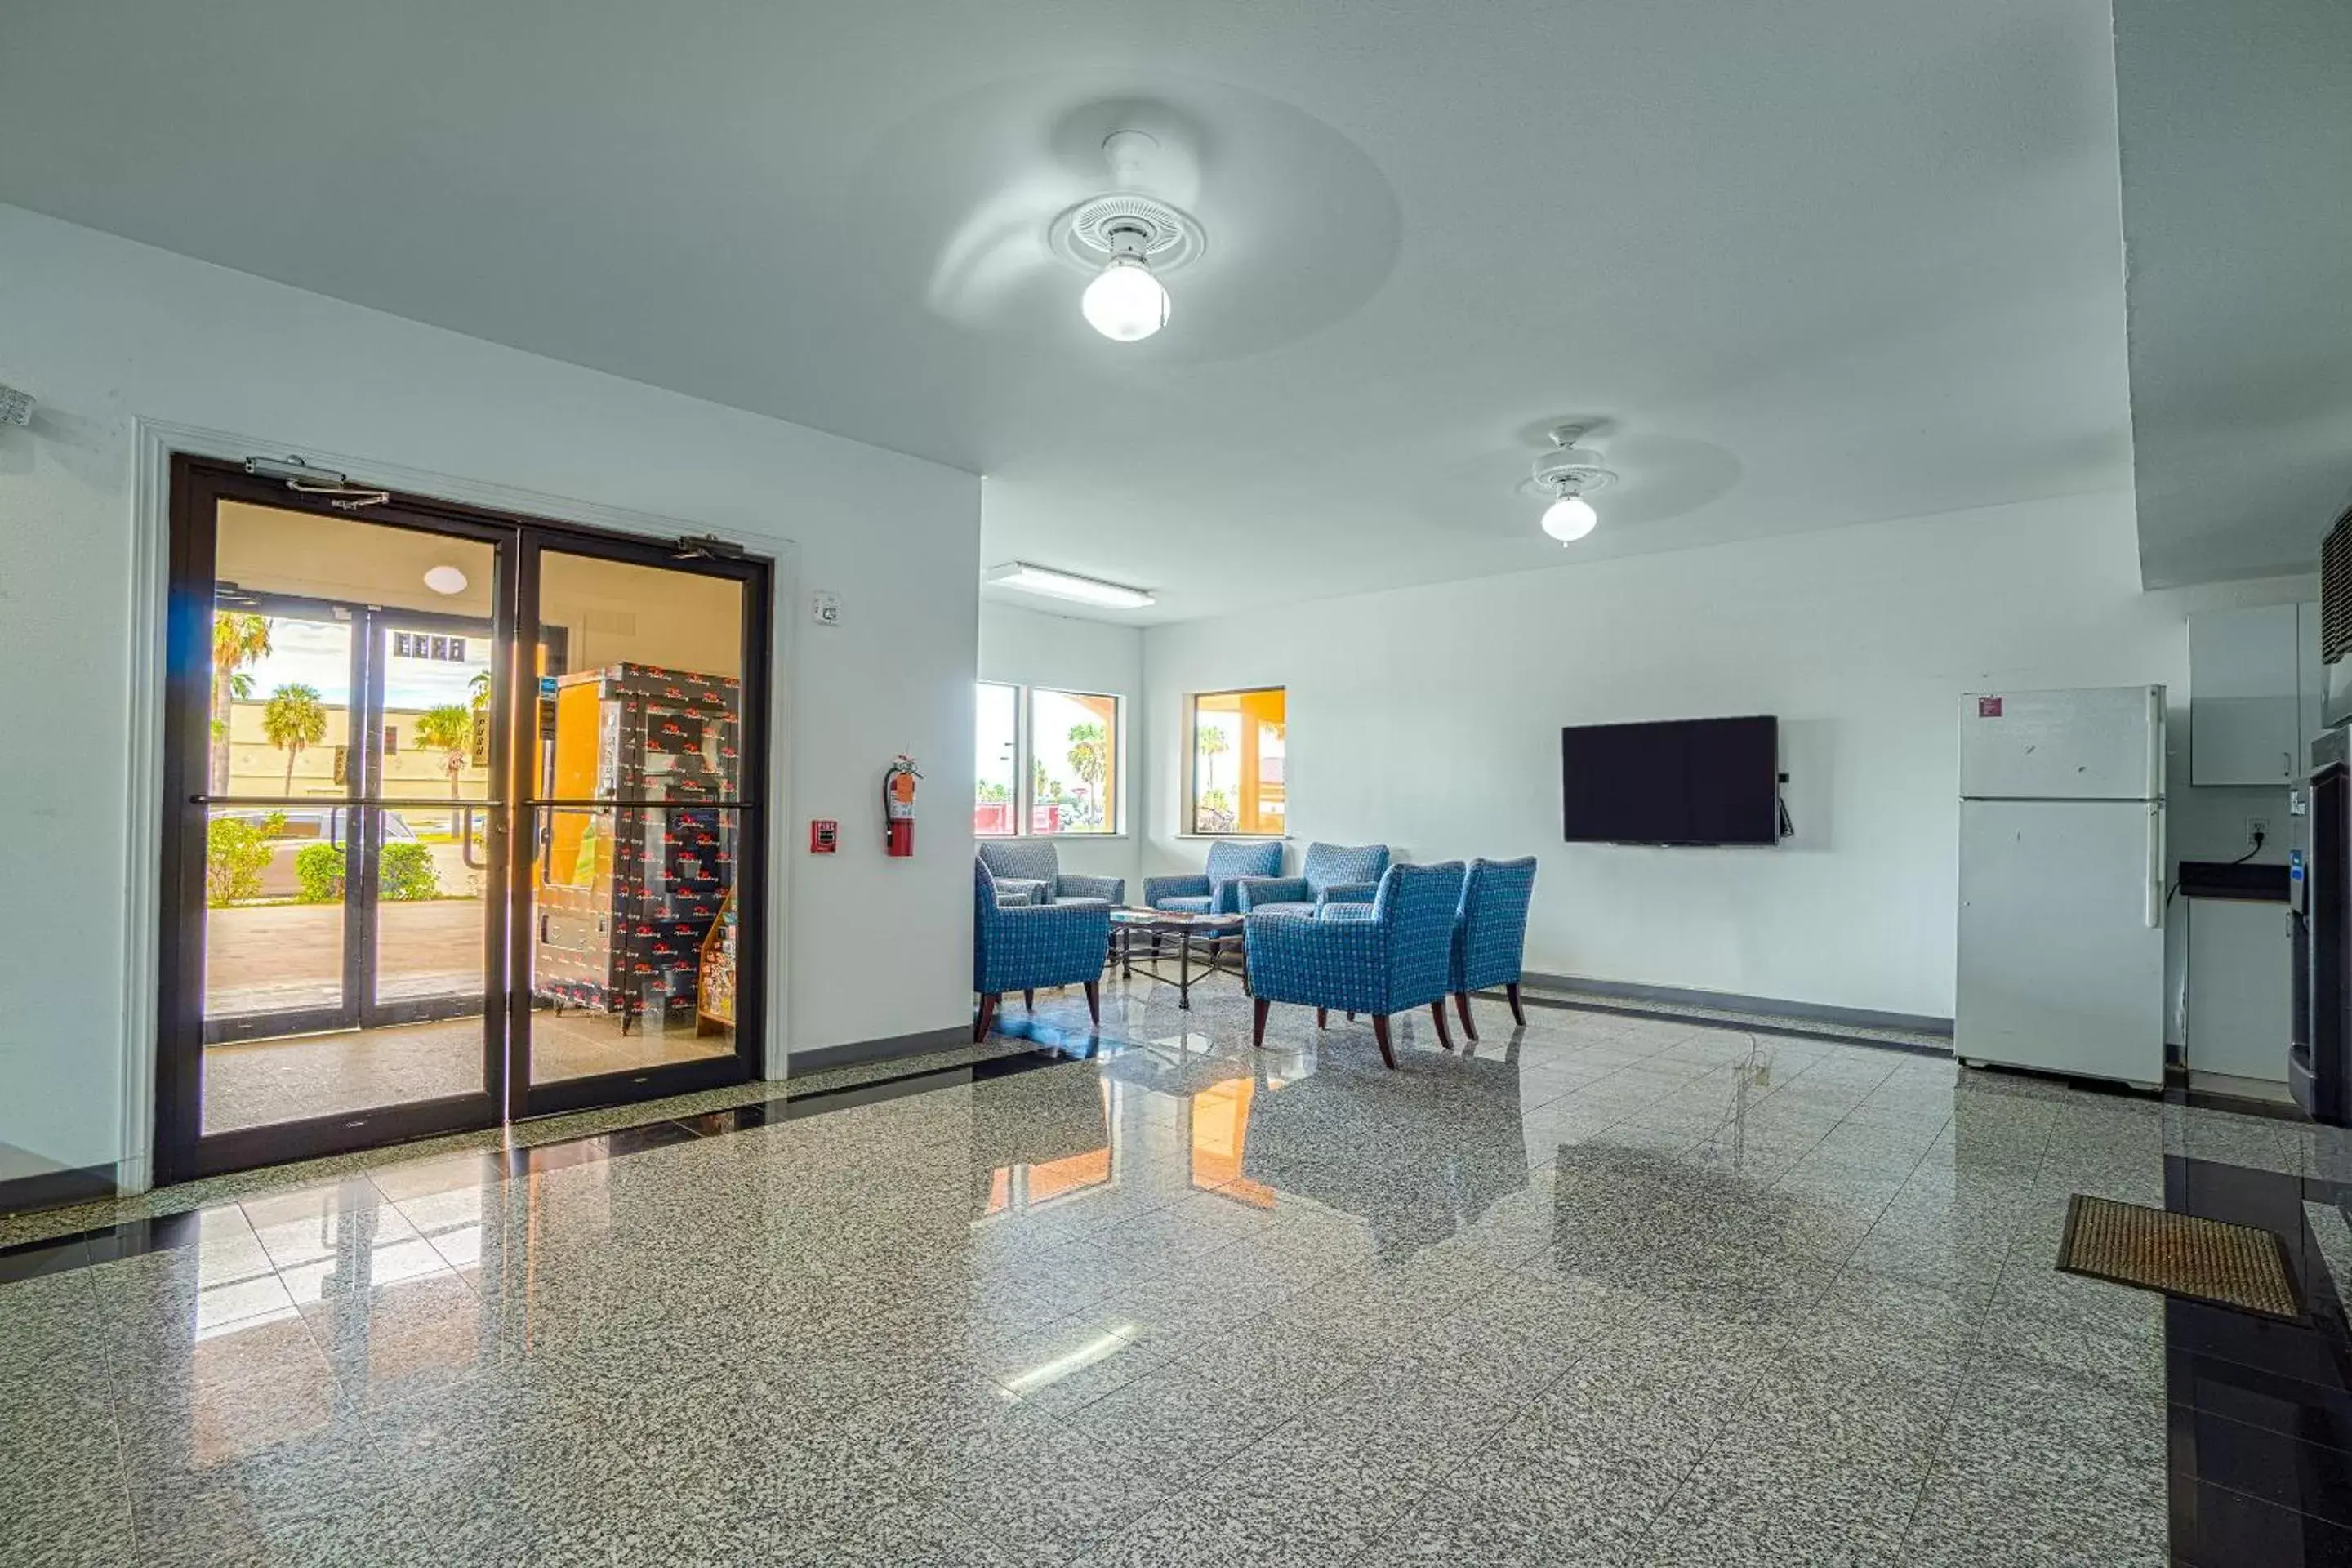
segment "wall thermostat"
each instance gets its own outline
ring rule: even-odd
[[[828,591],[818,591],[813,595],[813,614],[814,621],[821,626],[839,626],[841,619],[841,601],[838,594]]]

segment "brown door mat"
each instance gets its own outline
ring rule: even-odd
[[[2078,1194],[2072,1196],[2057,1267],[2063,1271],[2293,1321],[2305,1319],[2284,1239],[2273,1231]]]

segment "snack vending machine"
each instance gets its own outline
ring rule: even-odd
[[[616,1015],[625,1034],[635,1025],[702,1026],[698,1002],[724,994],[726,1022],[732,1019],[732,975],[702,975],[707,953],[730,963],[733,931],[721,929],[731,912],[739,813],[718,806],[740,800],[740,687],[735,679],[625,663],[558,679],[552,741],[545,755],[542,798],[587,804],[543,807],[539,824],[537,926],[532,992],[539,1005]]]

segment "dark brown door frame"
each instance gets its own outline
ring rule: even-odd
[[[761,1076],[764,1035],[767,843],[765,806],[768,795],[772,563],[762,558],[682,554],[674,543],[589,531],[539,529],[524,533],[518,574],[525,605],[537,608],[544,551],[729,579],[741,584],[743,597],[739,768],[735,802],[727,807],[738,822],[734,886],[739,930],[756,940],[739,942],[733,1055],[533,1084],[529,1062],[530,995],[529,986],[512,986],[505,998],[510,1021],[507,1113],[509,1121],[721,1087]],[[514,862],[519,886],[529,888],[541,795],[534,745],[516,767]],[[534,932],[529,909],[520,904],[511,931],[510,973],[530,973]],[[517,691],[516,734],[536,736],[536,689]]]
[[[764,558],[681,554],[674,545],[568,523],[396,493],[381,504],[350,511],[218,460],[177,454],[171,459],[169,581],[166,607],[154,1150],[157,1184],[499,1124],[521,1117],[722,1086],[758,1076],[765,1031],[768,755],[772,563]],[[499,581],[494,591],[493,689],[507,695],[491,725],[492,773],[502,790],[488,812],[493,843],[485,904],[484,1091],[215,1134],[202,1133],[205,937],[203,896],[208,797],[211,645],[218,501],[226,500],[482,541],[499,549]],[[537,679],[517,678],[518,626],[537,624],[538,553],[548,543],[571,552],[740,580],[745,590],[738,861],[735,869],[738,920],[751,940],[740,943],[735,1052],[729,1057],[529,1087],[530,911],[511,890],[530,888],[525,845],[533,836],[537,744],[517,744],[536,732]]]

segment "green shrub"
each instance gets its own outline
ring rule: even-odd
[[[257,898],[262,889],[263,877],[271,857],[270,840],[283,830],[286,820],[283,812],[273,812],[257,825],[234,817],[215,817],[207,829],[205,876],[207,904],[213,908],[224,907]]]
[[[406,840],[385,843],[383,847],[379,869],[379,895],[386,900],[418,900],[436,899],[440,896],[438,879],[428,847],[419,842]]]
[[[342,847],[331,841],[307,845],[296,854],[294,865],[299,885],[298,902],[308,904],[340,902],[343,897],[346,861]]]

